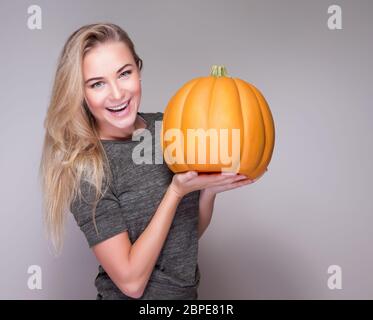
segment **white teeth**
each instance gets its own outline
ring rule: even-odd
[[[126,103],[117,107],[109,108],[107,109],[112,110],[116,111],[128,106],[128,100]]]

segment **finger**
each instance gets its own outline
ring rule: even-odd
[[[232,182],[227,182],[226,188],[223,190],[229,190],[240,187],[246,185],[251,184],[257,181],[261,176],[258,177],[254,179],[251,179],[244,175],[237,175],[237,176],[233,178]],[[223,187],[225,187],[225,185],[224,180],[220,185]],[[263,172],[262,176],[264,174]]]
[[[251,184],[255,181],[252,180],[247,180],[243,181],[240,181],[233,184],[232,185],[231,189],[239,188],[240,187]]]
[[[225,177],[223,176],[219,173],[212,172],[214,173],[201,173],[200,172],[199,177],[205,178],[212,179],[220,177]]]
[[[204,179],[200,181],[202,181],[209,184],[212,183],[225,183],[229,181],[233,181],[239,177],[240,176],[234,175],[225,175],[217,174],[219,175],[214,175],[202,177]]]
[[[244,181],[234,182],[230,184],[228,184],[224,186],[222,186],[222,191],[226,191],[230,190],[246,185],[251,184],[253,181],[254,180],[246,179]]]
[[[244,175],[239,175],[236,177],[236,181],[247,179],[248,179],[248,177]]]
[[[234,182],[235,181],[230,179],[228,180],[222,180],[208,181],[204,182],[202,186],[203,188],[218,187],[223,187],[228,185]]]
[[[236,177],[232,177],[229,179],[221,181],[215,181],[210,184],[209,184],[204,187],[217,187],[228,188],[233,185],[239,181],[245,180],[245,178],[234,176]]]
[[[236,182],[242,180],[247,179],[247,177],[243,175],[229,175],[225,176],[228,177],[225,179],[220,181],[219,179],[218,183],[223,184],[228,184]]]
[[[189,171],[185,173],[181,176],[183,182],[189,181],[190,180],[198,176],[198,172],[194,171]]]
[[[237,185],[251,184],[251,183],[255,182],[255,179],[246,179],[242,180],[234,183]]]
[[[235,176],[237,175],[237,173],[231,172],[222,172],[221,175],[232,176],[232,175]]]

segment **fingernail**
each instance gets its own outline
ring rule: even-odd
[[[236,175],[236,173],[228,172],[222,172],[221,175],[225,175],[230,176]]]

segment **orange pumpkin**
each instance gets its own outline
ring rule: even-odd
[[[169,168],[175,173],[192,170],[200,172],[215,172],[228,171],[243,174],[252,179],[261,175],[266,169],[271,159],[274,147],[275,135],[274,121],[268,105],[264,97],[256,87],[238,78],[228,77],[225,67],[214,65],[210,76],[192,79],[183,85],[170,100],[164,112],[163,120],[161,128],[161,144],[163,156]],[[188,136],[188,130],[202,131],[206,132],[212,132],[217,133],[219,142],[216,147],[216,136],[208,135],[204,136],[206,140],[203,146],[194,143],[189,146],[190,139],[197,136]],[[230,152],[230,164],[215,155],[222,153],[224,147]],[[205,159],[204,163],[189,161],[194,157],[189,157],[191,153],[198,155],[204,153]],[[184,140],[166,132],[180,132]],[[218,134],[225,131],[220,129],[225,129],[226,137]],[[224,140],[226,145],[219,144]],[[233,129],[237,129],[234,136]],[[235,153],[231,150],[240,150]]]

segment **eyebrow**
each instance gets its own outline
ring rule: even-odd
[[[85,81],[85,85],[86,84],[91,81],[94,80],[100,80],[105,78],[102,77],[93,77],[95,78],[91,78]],[[128,66],[132,66],[134,65],[128,63],[126,64],[119,69],[118,70],[116,73],[120,73],[122,70]]]

